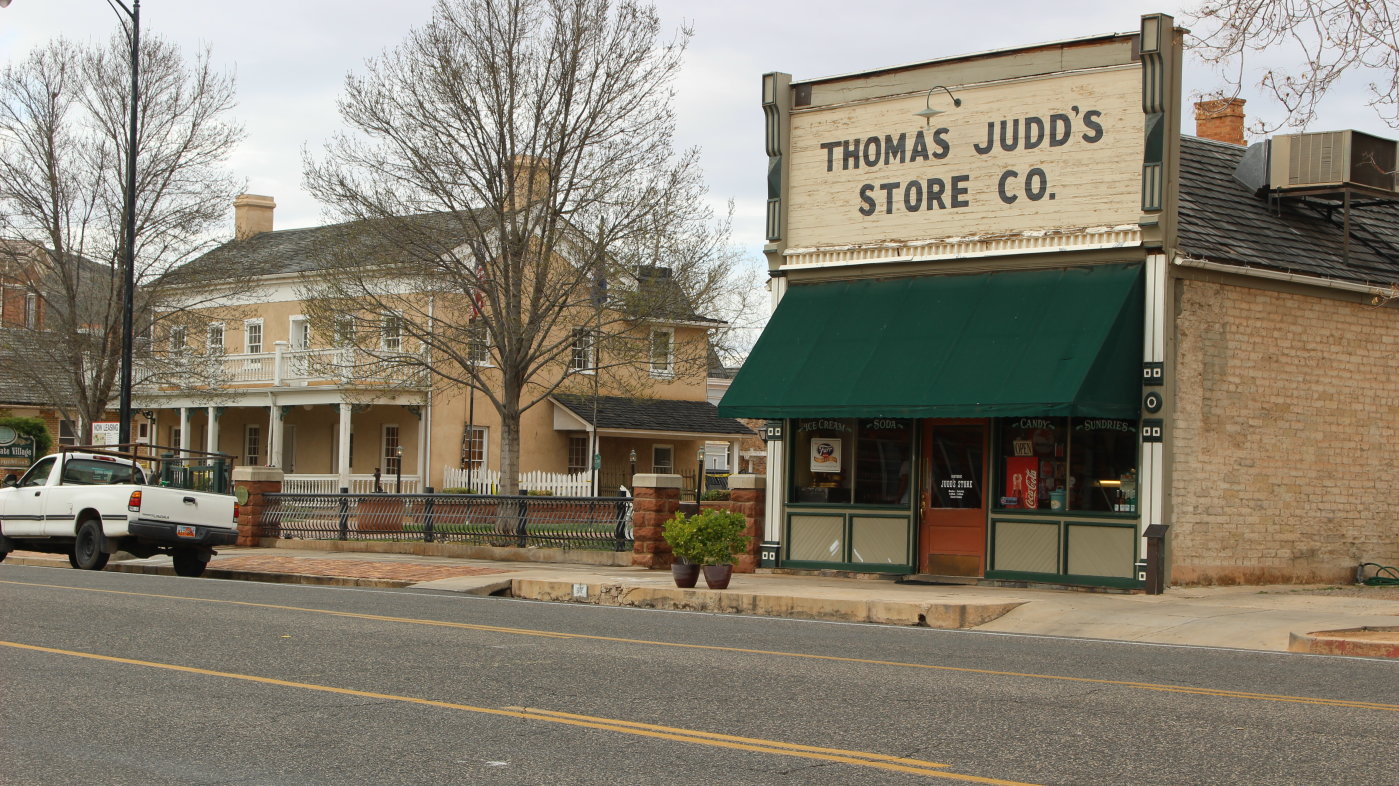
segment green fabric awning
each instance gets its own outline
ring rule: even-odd
[[[722,416],[751,418],[1081,416],[1136,418],[1140,409],[1143,314],[1142,265],[1090,265],[1064,269],[860,280],[790,286],[718,408]]]

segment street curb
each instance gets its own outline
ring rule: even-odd
[[[1399,627],[1368,627],[1304,633],[1290,633],[1288,651],[1293,652],[1361,657],[1399,658]],[[1368,632],[1381,632],[1395,634],[1389,641],[1347,637]]]
[[[540,601],[582,603],[591,605],[689,611],[952,629],[974,628],[999,618],[1026,602],[950,604],[878,600],[858,600],[746,593],[739,589],[716,590],[628,586],[624,584],[584,584],[538,579],[512,579],[511,597]]]
[[[201,578],[287,584],[376,588],[405,588],[421,582],[417,581],[360,577],[343,577],[308,574],[280,573],[224,569],[209,567]],[[176,576],[171,566],[141,564],[109,563],[103,571],[150,575]],[[10,557],[3,563],[30,566],[71,568],[65,558],[24,557]]]

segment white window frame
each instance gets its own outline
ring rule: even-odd
[[[261,466],[262,456],[262,433],[260,424],[246,424],[244,431],[244,442],[243,446],[245,466]]]
[[[79,421],[67,420],[60,420],[59,425],[59,437],[58,441],[60,445],[76,445],[80,444],[81,427]]]
[[[391,477],[401,472],[402,456],[395,454],[395,448],[402,446],[402,432],[398,423],[386,423],[381,425],[381,445],[380,454],[385,478]]]
[[[206,347],[210,355],[216,354],[220,355],[224,354],[226,347],[226,326],[224,322],[220,321],[209,322],[206,337]],[[217,342],[214,340],[217,335]]]
[[[675,474],[675,452],[673,444],[654,444],[652,447],[652,470],[654,474]],[[666,451],[669,455],[668,463],[663,465],[659,461],[659,452]]]
[[[355,318],[347,314],[341,314],[333,317],[332,340],[333,346],[339,348],[348,348],[354,346],[355,332]]]
[[[468,329],[468,341],[467,354],[469,362],[479,367],[488,367],[492,366],[490,354],[490,334],[487,328],[481,324]]]
[[[673,328],[651,328],[648,349],[648,362],[651,376],[658,378],[674,378],[675,337]],[[660,334],[666,336],[666,355],[664,364],[657,364],[657,338]]]
[[[597,360],[596,354],[597,346],[596,335],[593,330],[584,328],[575,328],[572,332],[570,344],[569,369],[571,373],[596,374]]]
[[[173,354],[177,354],[181,353],[186,349],[187,343],[187,331],[185,325],[172,325],[170,328],[168,344],[169,351]]]
[[[179,425],[173,425],[169,427],[169,447],[179,447],[182,430]]]
[[[264,323],[262,318],[244,320],[244,351],[248,354],[262,354],[265,343]],[[257,340],[255,344],[253,340],[255,332]]]
[[[403,348],[403,318],[401,314],[394,313],[383,317],[381,328],[381,350],[395,352],[401,352]],[[396,328],[391,333],[391,327]]]
[[[25,327],[29,329],[37,329],[39,321],[39,302],[37,294],[31,292],[25,294],[25,304],[24,309]]]
[[[303,350],[311,348],[312,332],[309,319],[304,315],[294,315],[289,318],[289,344],[292,350]]]
[[[482,426],[473,426],[464,429],[463,449],[460,464],[461,469],[467,469],[473,442],[479,437],[480,458],[477,464],[470,468],[474,471],[485,470],[488,466],[489,428]]]

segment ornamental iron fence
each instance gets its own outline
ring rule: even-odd
[[[264,495],[268,503],[259,521],[265,536],[288,539],[414,541],[510,547],[533,547],[626,552],[632,550],[632,500],[628,498],[435,494],[348,493],[276,493]]]

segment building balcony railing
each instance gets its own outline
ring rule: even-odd
[[[294,349],[285,342],[277,342],[274,352],[168,357],[142,364],[139,387],[151,391],[175,387],[213,388],[254,386],[359,385],[404,387],[421,387],[427,384],[425,370],[418,363],[423,356],[405,352],[396,358],[376,357],[362,350],[350,348]]]

